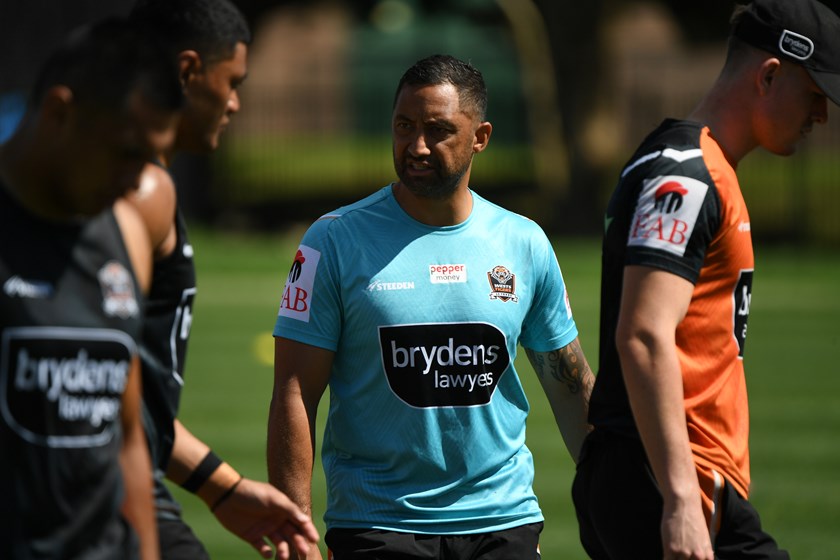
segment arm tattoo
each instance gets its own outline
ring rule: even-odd
[[[540,380],[544,379],[546,374],[550,374],[554,379],[565,385],[570,393],[575,394],[584,389],[583,385],[589,377],[589,368],[578,339],[560,349],[547,352],[536,352],[526,347],[525,351]]]

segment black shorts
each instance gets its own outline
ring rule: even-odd
[[[162,518],[158,517],[157,522],[161,554],[161,560],[209,560],[209,555],[205,548],[187,524],[180,518]]]
[[[366,529],[331,529],[324,535],[332,560],[427,560],[539,560],[539,537],[544,523],[535,523],[501,531],[460,535],[430,535]]]
[[[640,440],[599,430],[589,434],[584,444],[573,485],[572,493],[579,524],[581,543],[592,560],[654,559],[663,557],[660,529],[663,501]],[[719,560],[754,559],[789,560],[788,552],[779,549],[774,539],[762,530],[758,513],[747,500],[740,496],[729,483],[725,482],[721,504],[721,525],[714,543],[715,558]]]

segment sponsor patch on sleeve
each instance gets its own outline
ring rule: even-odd
[[[708,189],[708,185],[696,179],[682,176],[662,176],[652,179],[646,180],[640,193],[635,213],[631,223],[628,240],[628,246],[639,246],[663,250],[683,257],[688,242],[693,232]]]
[[[284,289],[280,304],[278,315],[302,321],[309,322],[312,293],[317,269],[321,254],[320,252],[305,245],[300,245],[294,259]]]

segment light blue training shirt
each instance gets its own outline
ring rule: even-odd
[[[319,218],[304,235],[285,286],[273,335],[335,351],[329,385],[330,405],[321,454],[327,482],[326,528],[370,528],[414,533],[455,534],[496,531],[544,520],[532,488],[534,472],[532,456],[525,444],[526,417],[530,407],[513,364],[518,344],[539,351],[559,350],[577,337],[562,275],[549,240],[537,223],[494,205],[473,192],[473,209],[467,221],[451,227],[429,227],[405,214],[388,186],[362,200]]]

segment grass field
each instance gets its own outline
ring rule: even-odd
[[[797,560],[837,559],[840,555],[840,370],[840,253],[766,247],[756,243],[756,267],[746,360],[752,415],[753,502],[761,514],[765,526]],[[199,286],[181,415],[184,424],[249,477],[265,480],[266,419],[272,384],[272,328],[283,283],[302,229],[280,236],[239,236],[194,231]],[[541,543],[544,559],[583,559],[569,492],[574,470],[533,373],[523,358],[519,364],[533,408],[528,428],[528,440],[537,464],[536,489],[547,520]],[[555,245],[570,293],[584,348],[593,367],[597,367],[598,300],[600,259],[597,241],[556,239]],[[185,516],[216,560],[259,558],[248,546],[223,530],[200,501],[176,487],[174,491],[184,506]],[[315,475],[315,508],[323,504],[323,475],[317,463]],[[322,532],[321,509],[315,515]]]

